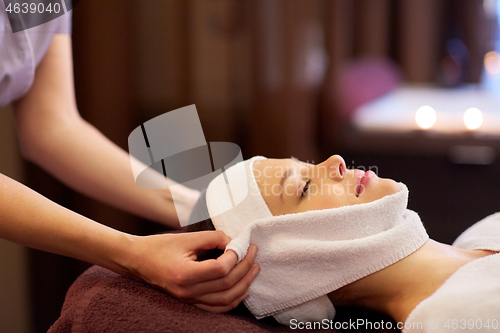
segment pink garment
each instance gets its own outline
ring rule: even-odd
[[[343,68],[340,78],[341,105],[340,114],[341,121],[346,122],[359,105],[360,106],[392,91],[398,87],[401,80],[401,75],[399,69],[394,63],[387,59],[379,58],[363,58],[352,61]]]

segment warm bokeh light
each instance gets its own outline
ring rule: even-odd
[[[430,106],[426,105],[419,108],[416,113],[415,118],[417,125],[423,129],[428,129],[432,127],[435,123],[436,121],[436,111]]]
[[[500,55],[495,51],[491,51],[487,53],[486,54],[484,58],[484,65],[487,72],[491,75],[495,75],[500,74]]]
[[[479,109],[475,108],[470,108],[464,112],[464,121],[465,125],[469,130],[473,130],[478,128],[482,125],[483,121],[483,117],[482,113]]]

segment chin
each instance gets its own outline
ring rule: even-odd
[[[382,198],[388,195],[394,194],[400,191],[402,187],[398,183],[391,179],[379,178],[372,179],[373,183],[368,186],[365,200],[374,201]]]
[[[384,182],[384,188],[385,188],[387,193],[384,195],[387,195],[394,194],[398,192],[402,189],[400,185],[395,181],[391,179],[379,179]]]

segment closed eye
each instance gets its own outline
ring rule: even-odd
[[[308,190],[310,186],[311,180],[309,179],[306,183],[302,191],[302,192],[301,196],[304,197],[307,193]]]

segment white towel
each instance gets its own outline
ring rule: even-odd
[[[259,250],[255,260],[260,266],[260,273],[249,288],[250,297],[244,302],[257,319],[273,315],[283,324],[290,324],[285,321],[294,318],[301,321],[315,321],[323,319],[333,319],[335,312],[326,294],[384,268],[402,259],[417,250],[429,239],[417,213],[406,209],[409,190],[401,183],[401,191],[369,203],[279,216],[272,215],[260,193],[252,171],[253,163],[263,157],[256,157],[226,170],[226,178],[221,175],[212,181],[207,189],[207,207],[215,227],[227,233],[233,239],[226,248],[236,252],[240,261],[244,256],[249,244],[256,244]],[[234,196],[239,184],[248,184],[248,196],[232,210],[227,210],[229,203],[222,200],[229,189]],[[292,317],[301,314],[302,318]],[[228,185],[225,178],[230,180]]]
[[[474,250],[479,249],[483,250],[500,251],[500,213],[496,213],[485,218],[467,229],[456,239],[452,245],[453,246],[468,250]]]

